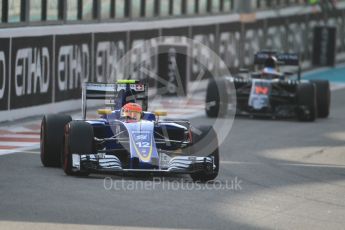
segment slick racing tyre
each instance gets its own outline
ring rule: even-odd
[[[207,116],[212,118],[219,117],[223,117],[226,115],[228,108],[228,97],[226,87],[226,81],[223,79],[219,79],[213,80],[214,79],[210,80],[207,87],[206,96],[206,104],[205,108]]]
[[[92,126],[88,123],[83,121],[73,121],[65,126],[64,145],[63,169],[66,175],[86,176],[90,174],[86,172],[76,171],[72,170],[72,154],[93,154],[93,148],[94,134]]]
[[[46,167],[61,167],[61,160],[60,158],[63,147],[63,141],[64,129],[65,125],[73,119],[67,115],[45,115],[42,120],[41,124],[40,141],[40,156],[42,164]]]
[[[331,96],[330,85],[328,80],[311,80],[313,81],[310,81],[316,85],[316,89],[317,107],[318,107],[317,114],[319,118],[326,118],[329,116],[330,112]]]
[[[192,150],[194,154],[198,154],[198,156],[208,156],[213,157],[214,161],[215,168],[211,173],[203,171],[190,174],[194,182],[195,181],[202,182],[206,182],[212,180],[213,180],[218,176],[219,170],[219,156],[218,139],[216,133],[212,127],[208,126],[205,126],[197,128],[197,131],[193,132],[192,133],[192,139],[193,143]],[[207,152],[204,151],[211,151],[211,153]]]
[[[297,113],[299,121],[314,122],[317,117],[317,97],[316,86],[312,83],[302,83],[298,85],[297,92],[297,97],[298,113]]]

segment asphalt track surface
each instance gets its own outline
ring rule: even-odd
[[[48,229],[58,228],[73,229],[113,228],[132,229],[141,228],[154,229],[158,228],[169,229],[302,229],[343,229],[345,225],[345,116],[345,90],[336,90],[332,96],[332,109],[330,118],[312,123],[305,123],[290,121],[236,118],[231,132],[221,147],[221,171],[217,183],[205,185],[196,185],[187,177],[165,178],[163,183],[152,182],[152,178],[113,177],[104,180],[105,176],[93,175],[87,178],[66,177],[61,169],[43,167],[39,161],[38,149],[0,156],[0,229],[31,229],[35,228]],[[192,120],[194,125],[214,122],[202,116]]]

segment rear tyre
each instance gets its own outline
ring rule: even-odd
[[[73,119],[67,115],[45,115],[42,120],[41,124],[40,141],[40,156],[42,164],[46,167],[60,167],[61,158],[60,158],[63,147],[64,126]]]
[[[83,121],[72,121],[65,127],[64,144],[64,150],[63,169],[66,175],[83,176],[88,176],[89,174],[88,172],[74,171],[72,165],[72,154],[93,154],[93,147],[94,135],[92,126],[88,123]]]
[[[224,79],[219,79],[215,80],[210,80],[207,87],[206,96],[206,108],[205,108],[207,116],[212,118],[219,117],[223,117],[226,115],[228,108],[228,97],[226,87],[226,83]]]
[[[317,111],[316,86],[312,83],[302,83],[298,85],[297,92],[297,97],[298,113],[297,113],[299,121],[312,122],[317,118]]]
[[[195,181],[202,182],[206,182],[212,180],[213,180],[218,176],[219,170],[219,158],[218,139],[216,133],[212,127],[207,126],[203,126],[198,128],[198,132],[201,132],[201,135],[199,135],[195,132],[192,132],[192,142],[193,140],[192,152],[198,154],[198,156],[209,156],[214,158],[215,169],[210,173],[204,172],[204,171],[190,174],[194,182]]]
[[[317,113],[319,118],[326,118],[329,116],[330,112],[331,97],[330,84],[328,80],[312,80],[311,82],[315,84],[317,93],[316,94],[317,102],[317,106],[318,108]]]

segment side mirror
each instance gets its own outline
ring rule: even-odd
[[[251,78],[256,79],[260,79],[262,77],[262,73],[260,72],[255,72],[251,74]]]
[[[250,72],[249,69],[244,68],[240,68],[239,71],[239,73],[249,73]]]
[[[99,115],[107,115],[112,114],[112,110],[110,109],[98,109],[97,112]]]
[[[167,116],[167,112],[165,111],[154,111],[154,114],[159,117],[160,116]]]
[[[285,77],[286,76],[291,76],[295,74],[292,72],[284,72]]]
[[[162,116],[167,116],[167,112],[165,111],[154,111],[154,113],[156,117],[156,122],[158,122],[161,115]]]

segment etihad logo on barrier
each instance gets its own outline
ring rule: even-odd
[[[95,66],[95,71],[97,82],[104,82],[108,80],[115,80],[116,76],[124,78],[118,75],[124,71],[125,66],[121,65],[117,66],[117,62],[125,55],[126,49],[124,41],[113,42],[107,41],[99,42],[98,41],[97,45],[95,57],[96,61]],[[116,68],[122,68],[119,70]]]
[[[49,51],[47,47],[38,48],[34,47],[35,48],[27,48],[19,49],[16,54],[15,63],[14,85],[15,89],[16,96],[32,95],[38,93],[47,93],[49,89],[50,77],[50,58]]]
[[[83,82],[88,81],[90,74],[89,68],[90,66],[90,53],[88,45],[86,43],[81,45],[73,45],[61,46],[59,50],[58,55],[57,64],[58,62],[57,71],[57,78],[58,88],[60,91],[64,91],[76,89],[81,88]]]
[[[6,86],[6,78],[7,80],[6,71],[6,67],[7,69],[6,62],[5,53],[2,51],[0,51],[0,71],[1,69],[0,74],[2,80],[1,81],[2,84],[0,86],[0,99],[3,99],[4,97]]]

